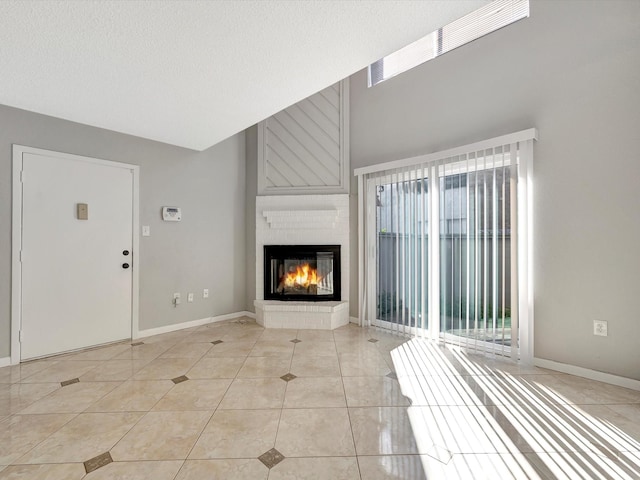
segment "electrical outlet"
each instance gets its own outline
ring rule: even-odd
[[[173,296],[173,305],[177,307],[181,302],[181,294],[179,293],[174,293]]]
[[[203,298],[209,298],[209,289],[203,289]]]
[[[188,293],[188,302],[193,302],[194,300],[194,294],[192,293]]]
[[[594,320],[593,325],[594,331],[594,335],[599,336],[605,336],[605,338],[608,334],[608,322],[603,320]]]

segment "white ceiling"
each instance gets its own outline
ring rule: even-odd
[[[367,65],[488,2],[484,0],[373,0],[358,0],[110,1],[71,1],[23,2],[0,0],[0,104],[6,105],[197,150],[205,149],[361,69]]]

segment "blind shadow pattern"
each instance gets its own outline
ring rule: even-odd
[[[402,392],[411,402],[408,412],[412,433],[422,458],[426,479],[438,478],[585,479],[599,478],[616,479],[640,479],[640,443],[630,433],[594,413],[606,408],[606,404],[639,404],[640,392],[599,384],[603,388],[597,392],[590,390],[594,382],[567,375],[553,375],[540,369],[523,367],[516,363],[468,353],[454,346],[437,345],[432,341],[413,338],[390,352]]]

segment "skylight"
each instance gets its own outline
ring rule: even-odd
[[[368,69],[369,87],[373,86],[465,44],[529,16],[529,0],[495,0],[479,9],[439,29],[370,65]]]

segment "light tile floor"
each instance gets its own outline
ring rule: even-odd
[[[0,369],[0,479],[127,479],[131,480],[244,479],[509,479],[640,478],[640,392],[537,368],[523,367],[509,361],[469,354],[416,339],[407,339],[378,330],[348,326],[332,331],[265,330],[246,318],[146,338],[139,342],[120,344]]]

